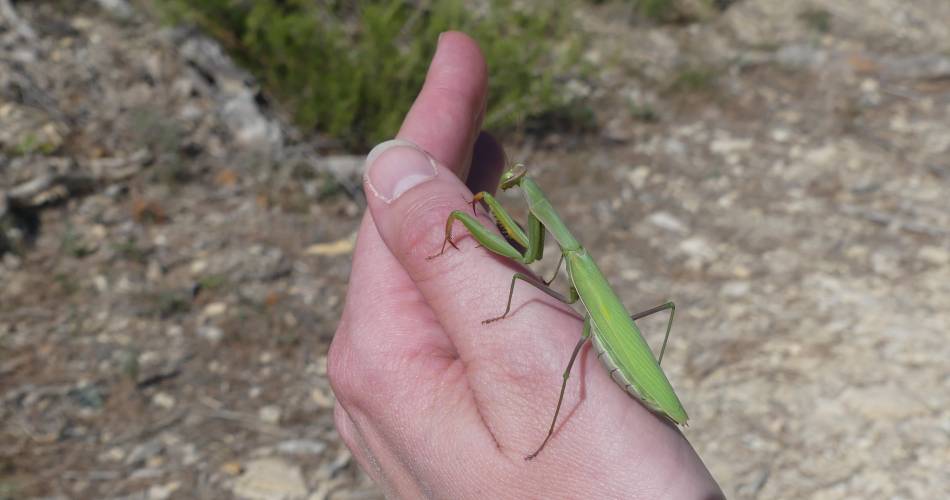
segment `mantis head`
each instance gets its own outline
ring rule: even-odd
[[[500,187],[502,190],[506,190],[519,184],[522,178],[524,178],[527,173],[527,169],[524,165],[519,163],[511,167],[502,174],[500,182]]]

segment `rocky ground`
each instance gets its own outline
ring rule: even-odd
[[[677,301],[677,319],[665,367],[692,417],[686,433],[731,498],[936,498],[950,489],[950,202],[950,6],[945,0],[846,0],[834,2],[739,0],[697,24],[654,26],[631,23],[617,2],[583,10],[577,25],[593,34],[587,58],[601,69],[577,90],[589,92],[602,130],[588,137],[551,136],[510,145],[509,156],[532,165],[538,178],[633,309],[643,309],[669,297]],[[116,0],[77,3],[0,1],[0,455],[0,498],[375,498],[380,495],[359,471],[333,429],[325,356],[342,305],[354,232],[364,204],[358,189],[359,156],[328,155],[301,137],[217,46],[192,31],[162,27],[149,14]],[[662,318],[643,325],[658,340]]]

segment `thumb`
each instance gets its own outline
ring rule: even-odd
[[[438,259],[426,258],[439,252],[443,244],[447,217],[452,210],[467,208],[466,203],[473,195],[462,181],[447,167],[440,164],[428,153],[412,142],[402,139],[395,139],[378,144],[367,157],[365,180],[368,205],[383,239],[394,255],[403,265],[415,282],[425,282],[444,274],[456,259],[449,253]],[[457,231],[456,238],[466,233]]]

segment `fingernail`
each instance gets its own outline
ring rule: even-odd
[[[388,204],[393,202],[410,189],[435,177],[437,172],[434,160],[420,148],[411,142],[399,139],[395,139],[378,144],[367,156],[365,177],[368,188],[375,196]]]

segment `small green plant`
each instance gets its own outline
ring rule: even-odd
[[[714,86],[718,77],[718,71],[712,67],[687,65],[681,68],[675,75],[669,87],[673,92],[696,92],[708,90]]]
[[[16,156],[25,156],[38,153],[42,155],[50,155],[58,149],[59,145],[51,139],[42,137],[41,135],[34,132],[26,132],[20,139],[11,152]]]
[[[805,26],[817,32],[822,34],[830,32],[832,23],[832,16],[830,12],[824,9],[818,8],[809,8],[799,13],[798,18]]]
[[[335,176],[328,174],[321,174],[319,188],[317,195],[317,201],[323,201],[331,199],[347,194],[346,186]]]
[[[155,292],[146,293],[143,298],[146,303],[148,312],[162,319],[166,319],[189,312],[191,308],[191,301],[187,294],[177,290],[162,290]]]
[[[121,374],[133,383],[137,381],[139,377],[141,367],[139,362],[140,354],[139,350],[135,348],[131,348],[122,351],[120,354],[120,358],[119,367]]]
[[[63,294],[67,296],[73,295],[81,289],[81,285],[75,276],[71,274],[59,272],[54,274],[53,277],[54,281],[58,284]]]
[[[491,69],[488,109],[484,126],[495,129],[523,125],[526,119],[575,105],[561,86],[568,76],[581,72],[578,38],[568,31],[569,9],[530,9],[516,7],[515,0],[490,0],[476,11],[460,0],[413,2],[405,0],[364,0],[359,2],[300,0],[160,0],[173,20],[195,23],[218,40],[262,81],[266,90],[293,112],[299,125],[336,138],[340,145],[350,148],[364,148],[387,137],[392,137],[421,85],[440,33],[452,29],[464,31],[478,39]]]
[[[155,160],[154,175],[159,182],[171,185],[183,184],[189,181],[192,176],[188,168],[189,162],[183,161],[181,153],[184,132],[178,123],[167,117],[165,111],[146,106],[131,109],[129,115],[129,133],[133,142],[139,147],[148,149]]]
[[[228,282],[227,276],[220,274],[211,274],[209,275],[204,275],[198,279],[197,284],[201,289],[212,291],[220,288],[226,285]]]
[[[10,232],[15,234],[15,228],[10,217],[0,216],[0,256],[9,252],[19,256],[20,250],[19,245],[15,244],[15,238],[8,237],[6,233]]]
[[[627,5],[632,6],[634,17],[652,23],[673,23],[682,24],[699,21],[713,17],[717,11],[725,10],[732,2],[728,0],[627,0]]]
[[[18,488],[12,479],[8,479],[0,478],[0,500],[12,500],[17,497],[16,493]]]
[[[94,246],[86,242],[82,236],[76,232],[76,229],[71,222],[67,222],[66,228],[62,236],[60,243],[60,253],[77,258],[82,258],[92,254],[98,249]]]
[[[659,21],[666,21],[677,15],[677,9],[674,0],[635,0],[634,3],[640,15],[648,19]]]
[[[88,383],[69,390],[67,395],[74,403],[83,408],[100,409],[104,405],[105,397],[100,387],[95,384]]]
[[[631,116],[638,121],[646,123],[654,123],[658,122],[660,118],[654,108],[647,104],[642,104],[632,101],[628,103]]]
[[[135,262],[142,264],[147,263],[150,250],[139,245],[137,239],[130,236],[123,242],[119,242],[112,244],[112,249],[116,257],[120,259]]]

